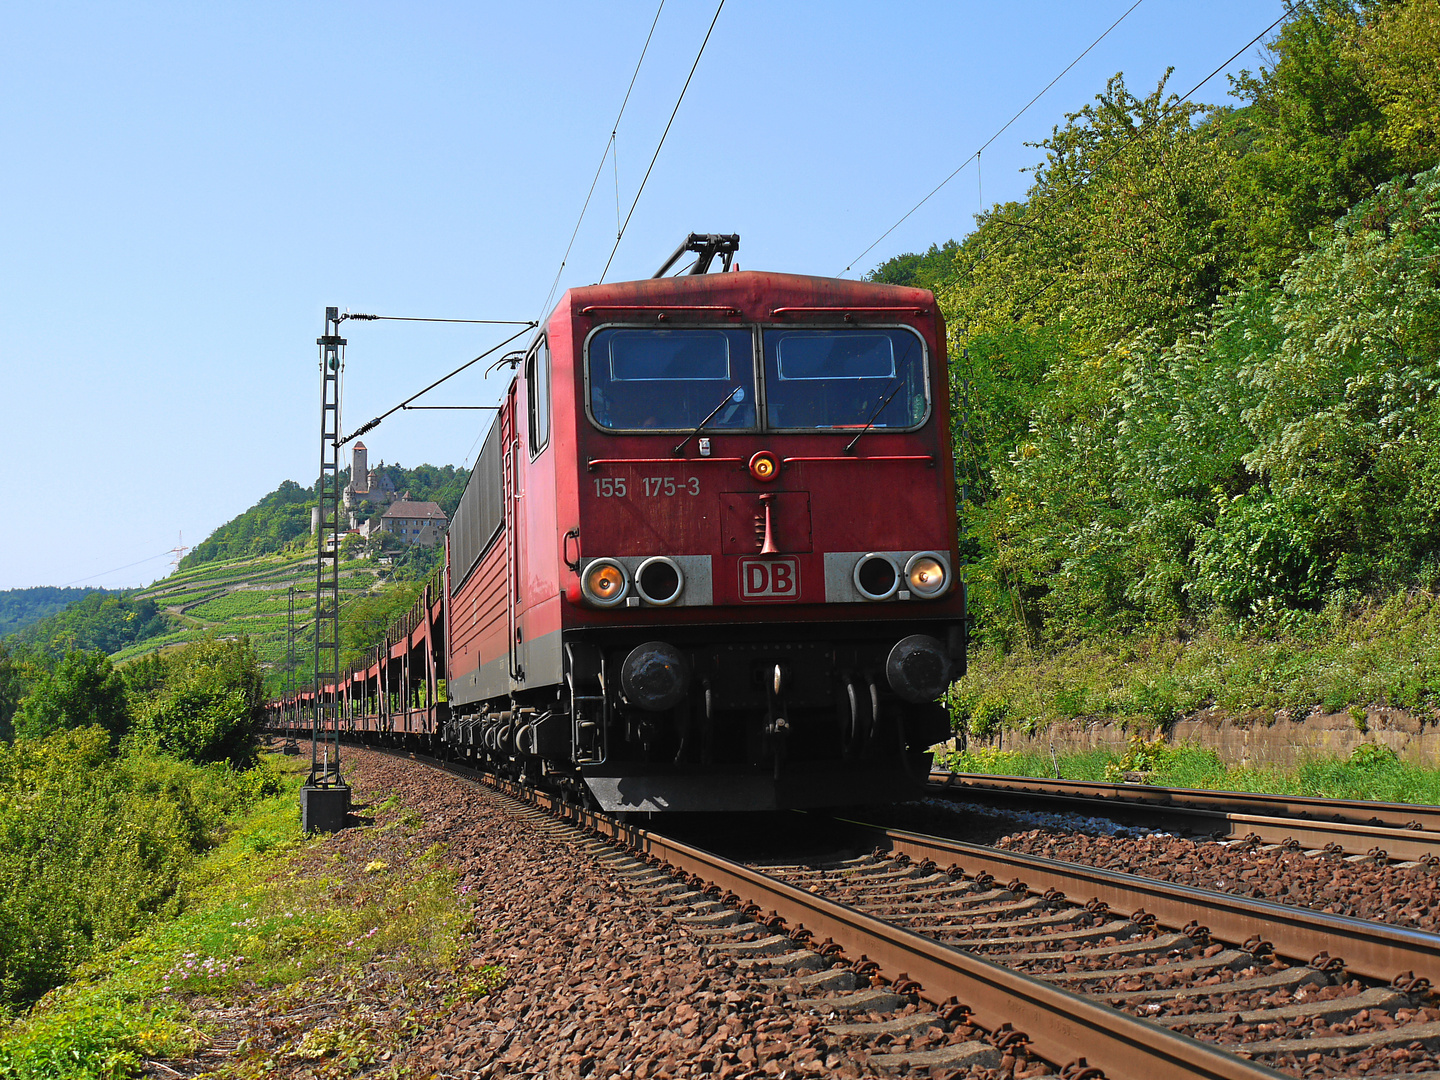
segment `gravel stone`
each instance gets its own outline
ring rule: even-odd
[[[548,1080],[648,1080],[652,1078],[871,1077],[904,1075],[995,1079],[1052,1075],[1044,1063],[1020,1054],[986,1054],[969,1045],[985,1035],[969,1024],[933,1024],[922,1008],[837,1013],[847,1026],[878,1025],[849,1033],[812,1010],[833,989],[821,979],[812,988],[775,986],[777,978],[799,979],[830,964],[787,963],[796,946],[753,923],[727,929],[695,922],[695,915],[723,911],[693,891],[694,912],[676,903],[681,894],[651,869],[540,813],[484,788],[400,757],[355,749],[347,753],[347,776],[360,799],[376,802],[392,794],[422,817],[420,840],[443,845],[444,858],[457,868],[461,893],[472,900],[474,926],[459,965],[501,964],[509,973],[505,988],[477,1001],[457,1001],[442,1027],[421,1031],[393,1062],[418,1077],[544,1077]]]

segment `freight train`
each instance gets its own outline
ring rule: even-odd
[[[949,735],[941,694],[964,671],[967,637],[966,588],[959,576],[945,326],[931,292],[918,288],[737,269],[730,264],[737,237],[692,236],[686,245],[698,255],[689,274],[570,289],[544,321],[520,359],[446,536],[443,566],[374,656],[319,692],[336,698],[343,736],[477,762],[615,811],[753,810],[888,801],[914,793],[929,770],[928,747]],[[276,730],[304,714],[312,692],[271,703]]]

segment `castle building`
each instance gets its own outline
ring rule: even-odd
[[[382,515],[380,527],[381,531],[391,533],[405,543],[432,546],[439,542],[448,524],[448,518],[437,504],[431,501],[417,502],[405,500],[397,500]]]
[[[376,471],[368,468],[368,452],[364,442],[356,442],[352,457],[351,479],[343,491],[343,503],[347,511],[355,511],[361,503],[367,501],[377,507],[388,506],[396,500],[396,490],[388,475],[383,470],[383,460]]]

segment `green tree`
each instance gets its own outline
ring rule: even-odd
[[[1385,139],[1385,113],[1369,87],[1363,59],[1351,45],[1360,31],[1363,6],[1350,0],[1322,0],[1298,7],[1268,47],[1275,61],[1255,74],[1246,71],[1232,81],[1232,95],[1248,103],[1221,125],[1229,138],[1245,149],[1236,161],[1230,186],[1235,195],[1229,226],[1245,240],[1253,268],[1262,280],[1274,280],[1307,245],[1312,229],[1330,224],[1397,171],[1396,157]]]
[[[947,281],[954,273],[956,256],[960,250],[960,244],[952,239],[939,246],[933,244],[923,253],[907,253],[896,256],[864,275],[864,280],[872,282],[924,288],[933,290]]]
[[[3,642],[0,642],[0,742],[8,742],[14,739],[13,719],[24,691],[23,672],[22,663]]]
[[[1440,151],[1440,63],[1440,0],[1407,0],[1403,3],[1387,3],[1376,8],[1358,33],[1351,33],[1346,58],[1360,65],[1366,86],[1384,119],[1382,138],[1400,173],[1416,173],[1435,165]]]
[[[1232,198],[1225,182],[1234,156],[1204,121],[1210,110],[1167,94],[1165,78],[1143,98],[1131,93],[1117,74],[1093,103],[1073,114],[1040,146],[1046,153],[1024,202],[999,205],[981,217],[979,228],[965,241],[955,260],[960,269],[951,286],[938,289],[946,315],[962,343],[972,334],[1016,322],[1061,330],[1084,348],[1106,347],[1145,329],[1172,340],[1234,282],[1240,251],[1228,228]]]
[[[136,673],[133,684],[136,688],[135,715],[129,742],[132,748],[167,754],[194,762],[226,761],[245,765],[254,755],[253,739],[263,703],[262,678],[254,649],[247,639],[223,640],[212,637],[163,653],[146,662],[151,666]]]
[[[40,739],[56,732],[91,726],[101,727],[114,743],[118,741],[130,726],[125,682],[103,652],[71,650],[52,672],[44,672],[20,703],[14,722],[15,736],[25,739]]]
[[[1275,319],[1285,338],[1274,355],[1260,357],[1243,375],[1254,387],[1255,403],[1244,415],[1257,443],[1245,461],[1280,498],[1306,509],[1319,555],[1344,584],[1362,587],[1402,585],[1436,549],[1440,515],[1437,443],[1440,433],[1440,227],[1440,168],[1383,186],[1375,197],[1356,206],[1317,250],[1296,261],[1276,302]]]

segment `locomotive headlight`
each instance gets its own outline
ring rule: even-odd
[[[665,556],[654,556],[642,562],[635,573],[635,587],[641,598],[651,605],[666,606],[673,603],[680,597],[684,582],[683,573],[675,561]]]
[[[622,603],[628,591],[629,582],[624,567],[614,560],[606,558],[593,561],[586,569],[582,577],[582,591],[586,599],[594,605],[603,608],[610,608]]]
[[[909,589],[914,595],[927,598],[939,596],[947,589],[948,581],[945,565],[935,552],[920,552],[909,558],[906,568],[906,578]]]
[[[891,557],[882,553],[870,553],[858,560],[853,571],[853,582],[858,592],[867,600],[877,601],[890,599],[898,590],[901,576],[897,565]]]
[[[762,482],[770,482],[778,476],[779,464],[775,456],[769,451],[760,451],[753,455],[748,464],[749,472],[755,480]]]

